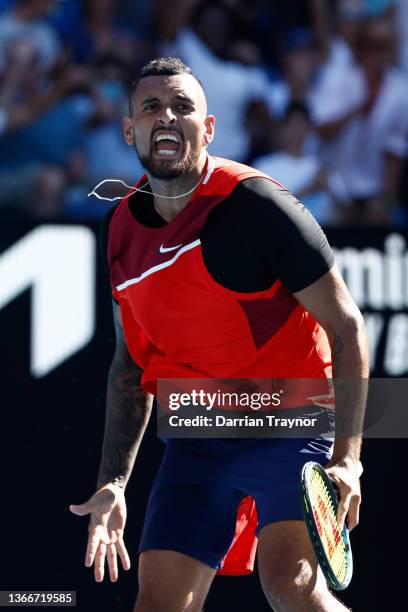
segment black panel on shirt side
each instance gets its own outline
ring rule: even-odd
[[[155,210],[153,203],[152,196],[148,194],[137,193],[132,195],[129,199],[129,205],[133,216],[143,225],[150,227],[160,227],[166,224],[166,223]],[[110,273],[108,258],[108,235],[110,222],[116,209],[119,204],[116,204],[109,209],[102,220],[99,229],[99,249],[105,269]]]
[[[154,208],[152,196],[148,194],[136,193],[129,197],[129,206],[133,216],[142,224],[148,227],[160,227],[166,224]],[[110,275],[110,271],[108,255],[108,234],[111,219],[119,203],[109,209],[102,220],[99,229],[99,234],[98,238],[100,255],[102,259],[103,265],[109,279]],[[113,301],[117,303],[117,300],[112,296]]]
[[[200,234],[204,261],[209,272],[216,281],[223,286],[239,292],[254,292],[269,288],[278,277],[292,293],[302,290],[320,278],[332,267],[334,260],[333,255],[324,233],[309,211],[290,193],[265,178],[252,178],[239,183],[227,199],[215,207],[210,213],[206,224]]]

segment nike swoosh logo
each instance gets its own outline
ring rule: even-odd
[[[173,251],[178,249],[183,245],[181,244],[177,245],[173,247],[164,247],[164,246],[162,243],[158,251],[161,253],[165,253]]]

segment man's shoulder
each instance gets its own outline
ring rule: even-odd
[[[258,227],[259,232],[267,232],[282,239],[288,234],[299,231],[314,233],[320,227],[311,213],[299,199],[284,187],[266,176],[250,177],[239,183],[228,197],[230,211],[253,227]]]
[[[228,195],[216,208],[220,213],[227,214],[229,218],[236,218],[246,225],[268,227],[271,231],[285,226],[293,217],[304,213],[305,208],[299,200],[283,186],[266,175],[259,173],[252,175],[247,175],[233,186]],[[219,216],[215,211],[214,216]]]
[[[248,165],[233,160],[217,157],[212,157],[212,165],[213,165],[211,181],[208,186],[216,192],[221,188],[229,186],[231,190],[237,187],[237,185],[244,182],[250,185],[255,178],[273,184],[276,188],[285,189],[281,184],[260,170]]]
[[[281,208],[288,205],[289,203],[298,201],[284,186],[272,178],[265,174],[259,174],[259,175],[246,178],[239,182],[234,190],[234,194],[241,193],[250,206],[258,205],[261,208],[267,207],[272,208],[276,207]]]

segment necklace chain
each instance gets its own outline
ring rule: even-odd
[[[198,182],[188,191],[182,194],[175,196],[167,196],[159,194],[154,193],[143,189],[148,183],[148,181],[140,187],[134,187],[129,185],[120,179],[105,179],[96,185],[90,193],[88,193],[88,197],[92,196],[92,195],[96,197],[100,200],[114,201],[118,200],[122,200],[124,196],[109,197],[105,197],[98,194],[96,190],[105,183],[110,182],[115,182],[120,183],[126,187],[132,190],[132,193],[140,192],[160,198],[167,199],[178,199],[189,195],[194,192],[199,185],[203,179],[204,174],[203,172]]]

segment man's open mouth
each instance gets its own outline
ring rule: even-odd
[[[155,153],[160,156],[169,158],[177,156],[177,155],[181,148],[181,138],[176,132],[172,131],[160,131],[155,134],[153,144]]]

